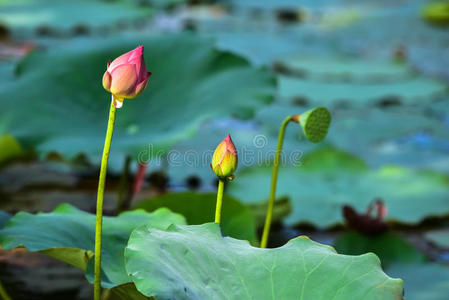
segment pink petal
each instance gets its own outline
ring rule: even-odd
[[[139,46],[133,50],[129,52],[131,54],[129,58],[128,59],[129,61],[135,59],[140,59],[143,55],[144,46],[141,45]]]
[[[235,146],[231,138],[230,134],[228,134],[228,135],[224,140],[224,141],[226,144],[226,149],[232,153],[232,154],[236,154],[237,152],[235,148]]]
[[[104,74],[102,81],[103,86],[105,90],[110,91],[111,83],[112,79],[111,76],[107,70]]]
[[[107,69],[111,74],[117,67],[127,63],[129,59],[129,58],[132,54],[131,51],[120,56],[112,61],[112,63],[110,63]]]
[[[148,77],[147,79],[138,84],[135,91],[135,97],[136,97],[140,94],[145,90],[148,83]]]
[[[130,64],[134,64],[136,67],[136,71],[138,78],[138,82],[140,82],[144,81],[147,77],[147,72],[145,64],[145,61],[143,56],[139,57],[138,57],[129,61]]]
[[[136,70],[134,65],[122,65],[115,68],[113,72],[111,73],[112,81],[110,90],[112,94],[113,94],[120,98],[127,98],[132,97],[136,88],[137,81],[137,77]]]

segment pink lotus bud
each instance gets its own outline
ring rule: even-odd
[[[220,178],[224,178],[231,177],[237,168],[238,163],[238,159],[236,150],[229,134],[217,147],[214,153],[212,158],[211,167],[214,173]]]
[[[118,57],[112,63],[108,63],[108,67],[103,77],[103,87],[108,91],[112,93],[114,97],[114,105],[119,109],[123,104],[123,100],[126,98],[134,98],[144,91],[147,85],[151,72],[147,72],[143,55],[144,46],[138,46],[137,48]]]

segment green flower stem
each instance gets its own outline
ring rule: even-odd
[[[220,223],[221,219],[222,203],[224,188],[224,179],[221,179],[220,177],[218,185],[217,198],[216,206],[215,219],[215,223]]]
[[[273,167],[271,184],[270,195],[267,209],[267,213],[263,232],[261,244],[261,248],[266,248],[270,229],[272,220],[276,189],[278,172],[280,157],[281,156],[284,137],[287,124],[292,120],[294,116],[289,116],[285,118],[281,126],[278,141],[277,147],[274,160]]]
[[[94,300],[101,300],[101,261],[102,229],[103,200],[107,166],[113,132],[113,129],[115,121],[116,109],[114,105],[114,99],[112,99],[110,109],[107,130],[103,152],[100,173],[97,196],[96,223],[95,242],[95,246],[94,285]]]
[[[0,283],[0,295],[1,299],[6,300],[12,300],[12,299],[8,294],[4,288],[1,282]]]

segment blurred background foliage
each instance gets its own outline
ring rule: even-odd
[[[112,215],[123,209],[138,207],[151,212],[164,206],[183,216],[188,224],[199,224],[213,220],[215,177],[208,164],[216,145],[230,132],[239,152],[240,163],[236,178],[227,188],[223,216],[223,233],[257,244],[264,216],[273,159],[279,127],[285,117],[319,105],[328,107],[332,113],[332,123],[326,141],[317,145],[307,143],[294,123],[287,128],[283,164],[280,169],[274,227],[270,247],[279,246],[295,236],[306,234],[316,241],[334,245],[338,252],[346,254],[377,253],[387,274],[405,279],[406,299],[446,299],[449,292],[449,54],[449,2],[417,0],[322,1],[228,0],[219,1],[155,0],[0,0],[0,210],[0,227],[17,211],[49,212],[65,202],[85,211],[94,211],[97,176],[106,124],[109,97],[100,84],[107,61],[139,44],[144,44],[148,69],[153,73],[147,90],[137,99],[128,100],[118,112],[105,198],[107,214]],[[35,253],[19,250],[0,252],[0,279],[16,299],[89,299],[90,291],[82,273]],[[365,211],[375,199],[381,199],[387,212],[384,220]],[[148,164],[141,190],[136,194],[133,186],[140,161]],[[350,205],[354,212],[351,217],[342,213],[343,205]],[[54,211],[77,210],[71,206],[63,206]]]

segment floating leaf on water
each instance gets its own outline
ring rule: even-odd
[[[95,215],[84,212],[68,204],[63,204],[50,213],[39,213],[35,215],[21,212],[12,217],[5,228],[0,231],[0,245],[7,250],[23,246],[29,251],[38,251],[82,269],[86,270],[89,261],[93,261],[93,256],[95,241]],[[173,213],[164,207],[152,213],[148,213],[142,210],[125,212],[116,217],[104,217],[103,228],[102,270],[104,275],[101,282],[104,287],[110,287],[130,281],[125,269],[123,259],[123,252],[131,232],[135,227],[145,224],[163,229],[173,223],[184,224],[185,220],[181,215]],[[92,274],[88,274],[89,279]]]
[[[272,249],[263,249],[252,247],[246,242],[222,236],[218,224],[209,223],[195,226],[171,226],[166,231],[151,229],[144,226],[138,228],[132,234],[125,252],[126,267],[139,291],[147,296],[153,296],[158,299],[264,299],[268,297],[274,299],[386,299],[401,299],[403,286],[402,280],[391,278],[385,275],[380,267],[378,258],[373,254],[354,256],[339,255],[331,247],[314,242],[304,236],[293,239],[283,247]]]
[[[185,217],[188,224],[193,225],[201,224],[213,221],[215,212],[216,200],[216,193],[209,193],[205,194],[190,192],[184,192],[180,193],[167,193],[144,201],[138,204],[136,208],[142,208],[150,212],[161,207],[167,207],[173,212],[181,214]],[[231,196],[224,195],[221,228],[225,235],[235,238],[249,241],[253,244],[257,244],[258,240],[256,234],[256,225],[255,216],[249,208]]]

